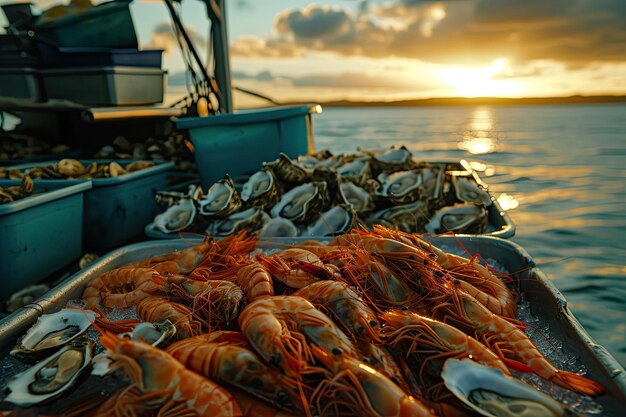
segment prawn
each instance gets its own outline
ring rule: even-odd
[[[199,321],[190,309],[181,304],[169,300],[163,297],[157,296],[152,296],[142,300],[137,306],[137,313],[144,321],[151,322],[167,319],[171,321],[177,329],[176,334],[176,338],[184,338],[196,335],[201,334],[203,325],[208,328],[208,323]]]
[[[272,403],[281,408],[291,411],[299,411],[296,393],[290,387],[291,383],[287,378],[265,364],[258,355],[247,347],[245,336],[237,332],[226,332],[218,331],[181,340],[169,346],[166,351],[183,364],[189,369],[221,384],[228,384]]]
[[[300,371],[305,368],[310,357],[310,351],[305,339],[297,335],[299,331],[312,341],[337,355],[344,353],[353,355],[356,351],[351,341],[335,324],[330,318],[315,308],[313,304],[301,297],[293,296],[275,296],[259,299],[247,305],[239,317],[239,326],[257,352],[267,361],[282,368],[284,372],[296,378],[301,378]],[[294,327],[297,331],[290,331]]]
[[[152,295],[161,289],[163,284],[163,279],[157,271],[151,268],[146,268],[130,267],[126,266],[103,273],[90,282],[84,290],[82,297],[85,303],[86,308],[96,307],[100,305],[108,307],[126,308],[135,305],[143,299]]]
[[[459,297],[464,313],[464,317],[470,321],[473,326],[473,331],[484,340],[485,344],[493,346],[500,355],[505,356],[500,350],[503,346],[510,348],[510,352],[533,372],[539,376],[560,386],[585,395],[593,396],[603,394],[606,390],[602,385],[584,376],[558,369],[547,360],[523,331],[505,319],[494,314],[469,295],[460,292]]]
[[[242,392],[233,389],[232,394],[241,409],[243,413],[244,417],[297,417],[299,416],[278,409],[268,404]]]
[[[426,359],[428,360],[451,357],[460,358],[469,357],[473,360],[484,365],[496,368],[510,376],[509,370],[497,355],[480,342],[454,327],[434,319],[412,312],[403,312],[392,310],[381,314],[381,318],[387,325],[381,329],[382,337],[388,346],[402,352],[406,355],[411,355],[415,353],[434,354]],[[422,374],[426,361],[425,361],[420,371]]]
[[[327,267],[315,254],[306,250],[298,248],[289,248],[269,256],[261,255],[257,255],[257,259],[269,272],[273,278],[291,288],[300,288],[322,279],[329,279],[334,276],[335,270]]]
[[[274,291],[272,277],[264,266],[260,263],[254,262],[240,269],[237,274],[237,282],[244,290],[246,295],[246,299],[248,303],[260,298],[274,295]]]
[[[329,311],[344,327],[348,332],[356,338],[366,338],[380,343],[378,332],[374,329],[378,324],[378,320],[374,312],[348,284],[342,282],[326,280],[313,283],[296,291],[293,295],[302,297],[317,306],[323,306],[325,310]]]
[[[184,366],[167,353],[144,342],[137,342],[127,339],[120,339],[105,331],[100,338],[101,344],[108,350],[108,354],[114,362],[112,367],[123,369],[138,387],[143,395],[158,394],[160,405],[171,413],[175,409],[181,414],[188,410],[194,410],[198,416],[215,417],[239,417],[243,415],[240,408],[230,393],[215,383],[192,371],[187,370]]]
[[[384,375],[351,356],[343,355],[339,357],[331,355],[319,347],[313,346],[312,351],[315,357],[333,372],[332,376],[321,381],[311,396],[311,404],[315,406],[317,414],[325,416],[330,415],[358,415],[372,417],[398,417],[407,416],[434,417],[433,411],[416,398],[406,393],[397,385]]]

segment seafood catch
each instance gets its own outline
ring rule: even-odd
[[[241,200],[235,188],[232,179],[227,174],[224,178],[218,181],[209,188],[206,195],[202,197],[198,200],[200,213],[206,216],[218,218],[222,218],[226,217],[239,209],[241,205]]]

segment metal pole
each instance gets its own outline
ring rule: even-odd
[[[215,65],[215,76],[218,87],[221,94],[221,99],[219,104],[221,113],[233,113],[233,103],[231,83],[229,55],[226,19],[226,0],[207,1],[207,10],[212,23],[212,37]],[[219,9],[219,16],[215,9],[211,7],[217,5]]]

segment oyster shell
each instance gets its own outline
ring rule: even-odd
[[[207,230],[207,234],[214,234],[217,236],[227,236],[238,232],[245,229],[252,234],[261,229],[266,222],[270,220],[270,216],[264,211],[262,209],[254,207],[243,211],[234,213],[225,219],[214,222]]]
[[[340,204],[321,214],[321,217],[313,224],[307,228],[306,235],[311,236],[334,236],[338,234],[344,233],[349,231],[355,227],[357,218],[356,213],[352,206],[349,204]]]
[[[337,172],[343,177],[353,182],[358,185],[361,185],[365,183],[365,181],[371,178],[371,168],[369,160],[365,158],[358,158],[353,161],[341,166],[337,168]]]
[[[381,197],[386,198],[395,203],[403,203],[412,202],[420,198],[422,194],[422,175],[420,170],[412,170],[410,171],[401,171],[390,174],[382,174],[378,177],[381,182],[381,186],[377,193]]]
[[[176,334],[176,328],[172,322],[166,318],[153,323],[146,322],[142,322],[136,325],[132,331],[132,332],[119,334],[119,336],[129,338],[133,340],[138,340],[140,339],[155,346],[158,346],[166,342]]]
[[[293,221],[305,223],[316,216],[320,208],[324,206],[328,199],[326,183],[322,181],[318,182],[312,182],[303,184],[292,189],[283,195],[278,203],[272,208],[270,213],[273,218],[280,217]]]
[[[13,294],[6,303],[5,310],[8,312],[12,312],[36,300],[45,293],[50,290],[49,286],[45,284],[38,284],[36,285],[30,285],[14,293]]]
[[[411,233],[422,232],[424,223],[427,221],[428,210],[424,200],[417,200],[416,202],[402,205],[395,206],[372,213],[366,221],[370,224],[382,224],[387,227],[397,228],[403,231]]]
[[[382,172],[389,173],[412,169],[416,165],[413,161],[411,152],[404,146],[397,148],[392,148],[379,154],[375,154],[371,155],[373,170],[378,173]]]
[[[490,206],[492,202],[491,198],[488,192],[479,186],[474,182],[465,177],[461,177],[455,175],[451,177],[456,196],[459,201],[477,204],[486,206]]]
[[[198,211],[194,202],[191,198],[185,196],[179,200],[176,204],[171,206],[164,212],[156,216],[153,222],[153,227],[158,230],[164,233],[173,233],[184,230],[191,226],[195,219]]]
[[[264,168],[252,175],[242,187],[241,196],[242,201],[251,205],[263,208],[268,208],[273,206],[279,201],[280,197],[277,180],[272,170],[267,168]]]
[[[75,339],[89,328],[90,325],[95,321],[96,315],[93,311],[76,309],[64,309],[52,314],[45,314],[39,317],[37,321],[18,342],[10,354],[24,360],[32,360],[44,356]]]
[[[78,378],[89,367],[93,354],[93,342],[85,339],[66,346],[50,357],[41,361],[25,371],[14,376],[6,385],[6,390],[10,392],[3,400],[19,406],[29,406],[37,404],[63,394],[65,390],[71,387]]]
[[[349,181],[345,181],[340,184],[341,192],[346,202],[347,203],[351,204],[357,213],[365,213],[375,209],[374,200],[371,194],[362,188]]]
[[[279,180],[287,184],[293,185],[302,184],[308,180],[309,173],[300,165],[295,161],[291,160],[286,154],[280,152],[279,158],[275,161],[267,163],[264,163],[264,167],[267,167],[271,169]]]
[[[282,218],[278,217],[270,220],[264,225],[259,234],[261,236],[266,238],[273,237],[295,237],[299,235],[299,231],[296,225],[292,221]]]
[[[219,218],[224,218],[236,211],[241,207],[241,200],[235,188],[232,180],[228,174],[223,179],[219,180],[210,187],[206,195],[198,200],[199,206],[199,212],[204,215]]]
[[[425,229],[428,233],[435,234],[451,231],[458,233],[483,233],[487,222],[487,212],[483,207],[470,204],[461,204],[450,207],[445,207],[437,211],[432,217],[430,221],[425,225]]]
[[[467,359],[460,360],[451,358],[445,362],[441,376],[447,388],[470,409],[484,416],[493,417],[523,417],[544,416],[561,417],[571,415],[561,404],[530,386],[520,381],[504,375],[500,370],[484,366]]]

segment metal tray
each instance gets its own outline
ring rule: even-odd
[[[576,357],[588,371],[588,376],[604,385],[609,393],[595,400],[603,407],[605,415],[619,416],[626,405],[626,373],[621,365],[600,345],[593,340],[570,312],[564,297],[535,265],[532,259],[524,249],[509,241],[492,237],[466,236],[457,237],[470,253],[480,253],[483,257],[497,260],[501,266],[510,271],[520,271],[512,275],[518,282],[521,291],[531,305],[532,314],[545,320],[550,324],[550,336],[561,341],[568,355]],[[53,312],[69,300],[79,298],[86,284],[95,277],[104,272],[133,261],[188,247],[194,241],[170,240],[137,243],[120,248],[104,256],[88,268],[68,278],[39,299],[36,306],[21,308],[0,322],[0,355],[6,355],[21,335],[35,322],[41,311]],[[458,244],[454,237],[445,236],[431,239],[436,245],[445,248],[457,248]],[[275,242],[283,245],[290,242],[297,242],[297,239],[284,240],[276,239],[259,243],[260,248],[275,246]]]

